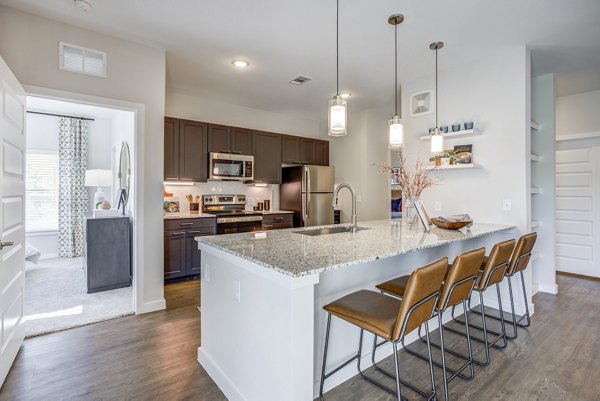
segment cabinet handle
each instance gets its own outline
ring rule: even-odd
[[[183,235],[187,232],[183,231],[181,232],[177,232],[171,233],[171,236],[178,236]]]
[[[191,234],[202,234],[202,232],[200,231],[189,231],[186,233]]]
[[[195,223],[180,223],[180,226],[191,226]]]
[[[179,177],[179,180],[186,181],[193,181],[193,179],[191,178],[185,178],[181,177],[180,179]]]
[[[273,220],[278,221],[282,221],[283,219],[283,217],[274,217]]]

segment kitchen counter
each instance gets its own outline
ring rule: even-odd
[[[485,246],[489,252],[494,243],[519,236],[513,226],[477,223],[470,230],[453,231],[436,228],[427,233],[419,223],[411,228],[401,220],[360,221],[358,226],[366,229],[362,231],[315,236],[297,234],[303,230],[312,230],[317,227],[286,229],[266,232],[266,238],[256,238],[254,233],[246,233],[195,238],[202,253],[200,337],[203,343],[198,350],[198,360],[228,399],[267,400],[313,400],[317,398],[327,317],[322,306],[359,289],[375,289],[376,284],[407,274],[416,268],[446,255],[451,262],[459,253]],[[333,364],[344,360],[357,351],[358,331],[355,327],[335,320],[333,326],[333,346],[328,350],[328,361]],[[326,391],[356,375],[356,365],[349,364],[325,382]],[[369,352],[374,337],[367,333],[361,366],[366,369],[372,364]],[[392,354],[389,344],[378,349],[378,358],[384,358]],[[485,294],[487,304],[495,308],[495,293]],[[406,338],[406,345],[417,339],[414,331]],[[232,355],[232,344],[245,344],[236,348]],[[517,313],[524,309],[523,305],[517,305]]]
[[[167,213],[169,214],[164,214],[164,219],[180,219],[201,218],[215,218],[215,215],[210,214],[198,213],[200,214],[180,213]]]
[[[415,225],[413,231],[402,225],[402,221],[384,220],[380,221],[361,222],[358,226],[366,229],[353,233],[343,233],[315,236],[302,235],[297,232],[319,228],[315,227],[288,229],[268,232],[266,238],[256,239],[253,232],[223,237],[201,237],[195,238],[199,243],[209,245],[231,254],[290,276],[295,277],[331,270],[350,265],[368,262],[467,239],[475,238],[514,228],[513,226],[475,223],[470,232],[464,230],[447,230],[435,227],[428,233],[422,227]]]

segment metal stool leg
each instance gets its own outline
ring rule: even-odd
[[[445,401],[448,401],[448,383],[446,361],[445,357],[444,340],[443,329],[442,312],[438,313],[438,318],[440,337],[440,345],[442,365],[443,380],[444,392],[444,397]],[[426,327],[426,331],[428,346],[430,346],[429,342],[429,335]],[[431,354],[430,357],[430,365],[431,363]]]
[[[326,328],[326,333],[324,351],[322,368],[320,384],[319,397],[321,401],[324,401],[323,392],[324,383],[325,379],[326,363],[328,347],[330,328],[331,319],[331,315],[332,314],[328,313],[328,316]]]
[[[530,326],[531,322],[529,311],[528,304],[526,289],[524,277],[523,270],[521,270],[520,273],[521,280],[524,298],[525,309],[526,311],[525,315],[516,323],[521,327],[525,328]],[[526,316],[527,323],[525,324],[520,324],[519,322],[525,318]]]

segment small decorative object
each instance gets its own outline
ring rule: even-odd
[[[431,224],[432,224],[431,220],[428,215],[422,202],[422,201],[418,200],[414,202],[415,209],[418,216],[426,231],[429,232],[431,229]]]
[[[429,128],[429,135],[432,135],[434,130],[436,129],[434,128]]]
[[[461,215],[456,215],[444,217],[440,216],[437,218],[432,218],[431,220],[433,224],[441,228],[448,229],[457,230],[466,227],[469,231],[473,221],[468,214],[463,214]]]
[[[448,133],[449,127],[447,126],[441,126],[440,128],[440,132],[441,131],[445,133]]]
[[[453,158],[456,164],[470,164],[472,161],[472,145],[470,144],[468,145],[458,145],[454,146],[454,154]]]
[[[426,91],[420,92],[412,94],[410,98],[410,116],[414,117],[426,115],[432,113],[433,109],[432,104],[432,90],[428,90]]]
[[[173,197],[173,193],[168,192],[166,191],[166,187],[163,186],[163,197],[165,198],[169,197]]]
[[[109,201],[105,200],[101,202],[99,206],[99,209],[105,210],[109,210],[111,207],[111,203]]]
[[[455,132],[460,131],[461,124],[459,123],[454,123],[456,124],[452,124],[452,131]]]
[[[98,187],[94,195],[94,209],[98,209],[101,203],[104,201],[105,197],[102,187],[107,187],[112,185],[112,170],[93,169],[91,170],[85,170],[85,186]]]
[[[270,201],[269,199],[265,199],[264,202],[264,210],[266,211],[270,211]]]
[[[382,172],[390,174],[392,178],[397,180],[398,184],[402,189],[403,195],[403,219],[411,225],[416,217],[416,212],[414,202],[419,200],[422,191],[440,183],[442,179],[435,177],[435,169],[429,170],[424,168],[423,162],[417,159],[414,172],[410,171],[406,166],[406,160],[401,151],[397,152],[400,163],[399,167],[395,168],[384,162],[374,163]]]
[[[165,212],[170,213],[178,213],[179,211],[179,201],[167,200],[165,200],[163,204],[163,208]]]
[[[262,202],[258,202],[257,205],[257,210],[259,211],[263,211],[264,209],[264,203]]]
[[[199,214],[199,203],[197,202],[192,202],[188,205],[190,205],[190,214]]]
[[[471,121],[469,121],[464,123],[465,129],[465,130],[469,130],[473,129],[474,125],[475,124]]]

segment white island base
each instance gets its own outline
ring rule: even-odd
[[[380,282],[409,273],[414,269],[443,256],[452,259],[461,252],[484,246],[489,250],[494,243],[517,236],[512,227],[493,225],[474,225],[472,233],[453,232],[450,239],[445,230],[426,233],[421,229],[408,230],[396,221],[360,223],[371,229],[352,234],[339,234],[311,237],[285,230],[269,232],[267,239],[254,239],[253,234],[239,234],[198,238],[202,256],[201,307],[201,346],[198,351],[198,360],[229,400],[281,401],[286,400],[313,400],[318,394],[326,321],[323,305],[358,289],[372,289]],[[332,321],[327,366],[336,366],[355,353],[358,345],[359,329],[335,317]],[[325,391],[336,386],[357,374],[356,365],[351,363],[326,381]],[[373,336],[365,332],[362,367],[370,367]],[[391,346],[378,348],[378,361],[392,354]],[[408,344],[417,338],[414,331],[407,339]],[[496,304],[493,297],[490,293],[490,305]],[[422,374],[429,374],[425,363]]]

